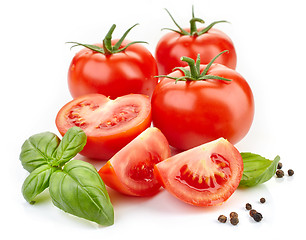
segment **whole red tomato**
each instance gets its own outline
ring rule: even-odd
[[[185,150],[222,137],[234,144],[243,138],[247,133],[252,123],[254,112],[254,102],[252,92],[247,82],[238,72],[223,65],[211,62],[207,65],[201,65],[198,57],[196,66],[191,58],[182,58],[190,64],[190,67],[181,67],[176,70],[161,80],[154,90],[151,102],[152,106],[152,118],[154,126],[160,129],[166,137],[170,145],[181,150]]]
[[[120,96],[132,93],[138,93],[147,95],[151,97],[153,91],[157,83],[157,79],[153,77],[157,75],[157,65],[155,60],[151,53],[143,46],[139,44],[141,42],[130,42],[124,39],[127,34],[135,25],[126,32],[120,40],[111,40],[112,33],[115,28],[114,24],[101,44],[94,45],[75,43],[75,46],[84,46],[85,48],[77,53],[74,57],[70,65],[68,73],[68,83],[71,94],[74,98],[91,93],[99,93],[114,99]]]
[[[159,41],[157,45],[155,55],[158,67],[159,74],[169,74],[175,67],[182,66],[187,66],[187,63],[180,61],[181,56],[186,56],[195,59],[199,53],[201,57],[201,64],[208,64],[211,59],[223,50],[229,50],[229,54],[223,55],[215,63],[220,63],[230,68],[235,69],[237,60],[236,53],[233,43],[227,35],[220,30],[212,28],[216,23],[227,22],[225,21],[216,21],[204,28],[196,28],[196,22],[204,23],[205,22],[201,19],[193,17],[190,21],[190,28],[181,28],[175,21],[169,12],[168,13],[174,22],[179,29],[179,31],[166,28],[167,29],[173,31],[163,36]]]

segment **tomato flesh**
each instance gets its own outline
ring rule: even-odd
[[[89,94],[75,99],[64,106],[59,112],[56,119],[56,124],[60,133],[63,135],[70,127],[77,126],[83,129],[87,136],[87,142],[84,148],[81,152],[84,156],[91,158],[104,160],[110,158],[118,151],[143,131],[150,126],[151,118],[151,109],[149,97],[139,94],[131,94],[112,100],[100,94]]]
[[[136,181],[149,182],[154,178],[154,165],[161,161],[161,159],[158,155],[154,156],[151,154],[149,154],[149,159],[148,157],[147,161],[141,161],[133,166],[129,171],[127,176]]]
[[[105,120],[98,125],[98,128],[112,128],[117,127],[130,121],[137,117],[139,112],[139,106],[133,105],[127,105],[125,106],[115,110],[117,111],[110,117],[111,118]]]
[[[154,166],[158,163],[169,157],[170,157],[170,150],[169,145],[166,139],[159,129],[155,128],[148,128],[142,133],[123,148],[110,159],[98,172],[106,185],[124,194],[134,196],[150,196],[155,194],[158,192],[161,185],[154,175]]]
[[[187,203],[198,206],[211,206],[221,204],[229,198],[238,186],[243,173],[243,164],[241,156],[238,150],[233,145],[223,138],[199,146],[173,156],[155,165],[155,174],[158,174],[157,178],[161,181],[164,187],[172,194],[179,199]]]
[[[175,178],[183,184],[187,185],[191,188],[195,189],[199,191],[206,191],[215,192],[222,187],[222,186],[229,178],[231,174],[229,163],[223,156],[219,154],[213,153],[210,157],[211,161],[205,163],[203,162],[196,164],[203,164],[204,168],[199,168],[198,166],[194,166],[191,164],[186,164],[181,167],[180,174]]]

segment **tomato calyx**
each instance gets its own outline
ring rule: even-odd
[[[117,25],[113,24],[103,40],[103,47],[95,46],[97,45],[79,43],[77,42],[66,42],[74,44],[71,48],[78,46],[82,46],[87,48],[93,51],[104,54],[105,55],[110,55],[124,51],[127,48],[131,45],[137,43],[148,43],[144,41],[134,41],[129,43],[125,46],[121,48],[120,47],[127,35],[135,26],[140,25],[137,23],[128,29],[123,35],[115,44],[116,45],[112,45],[112,35]]]
[[[170,13],[167,9],[165,9],[174,23],[179,29],[179,30],[180,31],[169,28],[164,28],[161,30],[168,30],[173,31],[181,35],[198,36],[208,32],[213,26],[219,23],[225,22],[227,23],[229,22],[225,20],[215,21],[213,22],[203,29],[199,31],[198,30],[196,26],[196,22],[198,22],[204,24],[205,22],[203,19],[195,17],[194,14],[194,6],[192,6],[192,18],[190,21],[190,32],[187,31],[180,26],[174,19]]]
[[[181,71],[184,75],[180,77],[174,77],[167,75],[160,75],[155,77],[163,77],[167,78],[174,79],[176,84],[179,81],[195,81],[211,79],[221,80],[229,82],[233,80],[222,77],[213,75],[208,75],[207,73],[209,69],[215,60],[222,54],[226,52],[230,52],[228,50],[224,50],[212,59],[202,72],[200,70],[200,54],[197,55],[196,63],[192,58],[186,57],[185,56],[181,57],[181,60],[187,62],[188,66],[189,64],[189,69],[188,69],[184,67],[177,67],[172,70],[177,70]]]

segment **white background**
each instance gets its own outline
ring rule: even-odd
[[[275,0],[239,1],[218,0],[184,1],[143,1],[139,0],[117,1],[13,1],[1,1],[0,8],[1,47],[0,56],[1,144],[0,203],[1,213],[0,236],[9,239],[46,239],[70,237],[74,239],[153,239],[161,237],[165,239],[208,239],[215,238],[240,239],[244,238],[251,239],[271,238],[284,239],[290,236],[302,236],[305,223],[305,178],[304,174],[306,121],[305,106],[306,101],[305,46],[306,41],[305,26],[306,22],[304,1],[280,1]],[[158,40],[167,31],[159,31],[164,27],[175,27],[164,9],[168,9],[182,26],[188,27],[191,16],[191,7],[193,3],[195,7],[195,15],[204,19],[208,23],[218,20],[228,20],[231,24],[222,23],[216,26],[231,37],[236,47],[238,58],[237,71],[243,75],[249,83],[254,93],[256,108],[254,122],[248,135],[235,146],[241,151],[250,151],[272,159],[279,154],[285,170],[291,168],[295,170],[295,175],[291,177],[286,176],[282,179],[273,178],[268,182],[257,187],[237,190],[227,202],[221,206],[206,208],[193,207],[183,203],[163,191],[152,198],[136,198],[128,197],[109,191],[115,210],[115,224],[107,228],[65,213],[53,206],[47,191],[42,194],[35,205],[29,205],[22,197],[21,186],[28,173],[22,167],[19,160],[20,147],[27,138],[34,134],[45,131],[51,131],[58,134],[54,121],[58,110],[71,99],[67,84],[67,72],[69,64],[77,49],[70,50],[70,45],[64,42],[72,41],[95,43],[101,41],[112,24],[118,24],[113,37],[118,38],[127,29],[136,23],[140,23],[126,38],[132,40],[142,40],[151,43],[147,46],[153,54]],[[236,226],[218,223],[217,218],[220,214],[228,215],[232,211],[237,211],[240,217],[240,223]],[[244,206],[248,201],[265,216],[261,223],[255,223],[249,216]],[[265,197],[267,201],[264,205],[258,202],[261,197]],[[98,169],[104,162],[93,162]]]

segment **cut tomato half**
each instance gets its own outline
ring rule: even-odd
[[[160,130],[154,127],[147,129],[112,157],[99,171],[100,176],[106,185],[124,194],[134,196],[150,196],[156,194],[161,186],[159,182],[155,177],[154,170],[154,165],[170,157],[171,152],[167,140]]]
[[[204,144],[173,156],[155,165],[155,173],[165,188],[167,190],[177,198],[187,203],[198,206],[212,206],[220,204],[227,200],[237,188],[241,179],[243,171],[243,163],[242,158],[238,150],[229,142],[223,138]]]
[[[83,129],[87,136],[87,142],[81,154],[87,157],[95,159],[107,160],[143,131],[151,125],[151,107],[149,97],[141,94],[131,94],[119,97],[114,100],[100,94],[89,94],[75,99],[63,106],[56,118],[56,124],[61,135],[64,135],[68,129],[74,126],[77,126]]]

